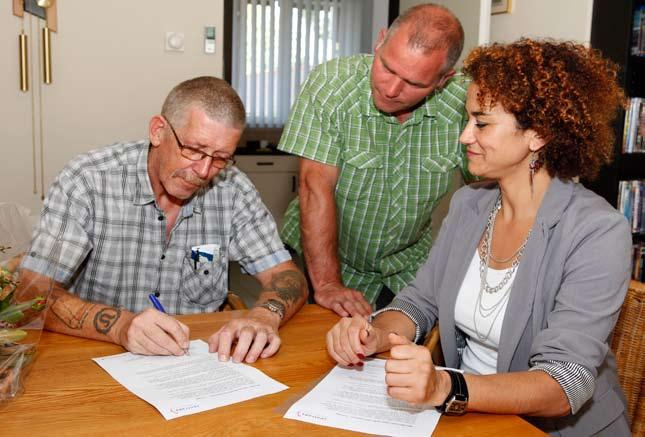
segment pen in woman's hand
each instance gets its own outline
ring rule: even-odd
[[[166,312],[160,301],[158,300],[156,295],[154,293],[150,293],[152,294],[149,294],[149,299],[152,303],[155,309],[163,313],[167,313]],[[189,348],[183,348],[184,354],[186,355],[190,355],[189,352]]]

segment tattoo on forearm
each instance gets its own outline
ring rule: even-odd
[[[53,302],[50,307],[53,314],[68,328],[74,330],[81,330],[87,317],[94,306],[93,304],[84,302],[74,305],[74,300],[66,296],[53,296]]]
[[[119,308],[106,307],[97,312],[94,318],[94,324],[95,328],[98,332],[102,334],[107,335],[111,329],[117,322],[121,315],[121,309]]]
[[[293,270],[286,271],[283,271],[276,274],[272,277],[271,284],[272,289],[276,291],[279,297],[285,302],[289,304],[295,302],[303,296],[303,288],[305,279],[301,273]]]

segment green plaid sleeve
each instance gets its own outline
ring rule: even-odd
[[[334,100],[326,77],[322,72],[322,66],[312,71],[295,103],[282,135],[278,149],[295,155],[327,164],[337,166],[339,161],[341,148],[340,144],[341,138],[335,118],[336,112],[329,106],[321,102]]]

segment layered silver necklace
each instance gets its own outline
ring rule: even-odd
[[[477,337],[482,341],[488,340],[493,327],[500,314],[505,302],[507,301],[512,287],[508,287],[499,300],[490,306],[486,307],[483,303],[484,292],[490,295],[497,293],[506,286],[513,276],[521,260],[525,248],[531,234],[532,228],[529,231],[526,238],[521,246],[512,257],[498,262],[507,262],[512,259],[511,267],[507,269],[502,279],[497,285],[493,286],[489,285],[487,279],[489,260],[494,259],[492,256],[492,241],[494,225],[496,217],[502,205],[501,194],[500,192],[494,207],[489,215],[486,227],[485,234],[482,244],[482,249],[480,255],[480,288],[475,305],[473,316],[473,323]],[[480,332],[477,325],[477,316],[478,312],[483,320],[492,318],[489,328],[484,332]]]

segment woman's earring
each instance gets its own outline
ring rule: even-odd
[[[539,152],[532,152],[531,161],[530,159],[529,168],[530,171],[529,175],[530,179],[529,181],[530,183],[531,195],[533,195],[533,179],[536,172],[542,167],[543,163]]]

